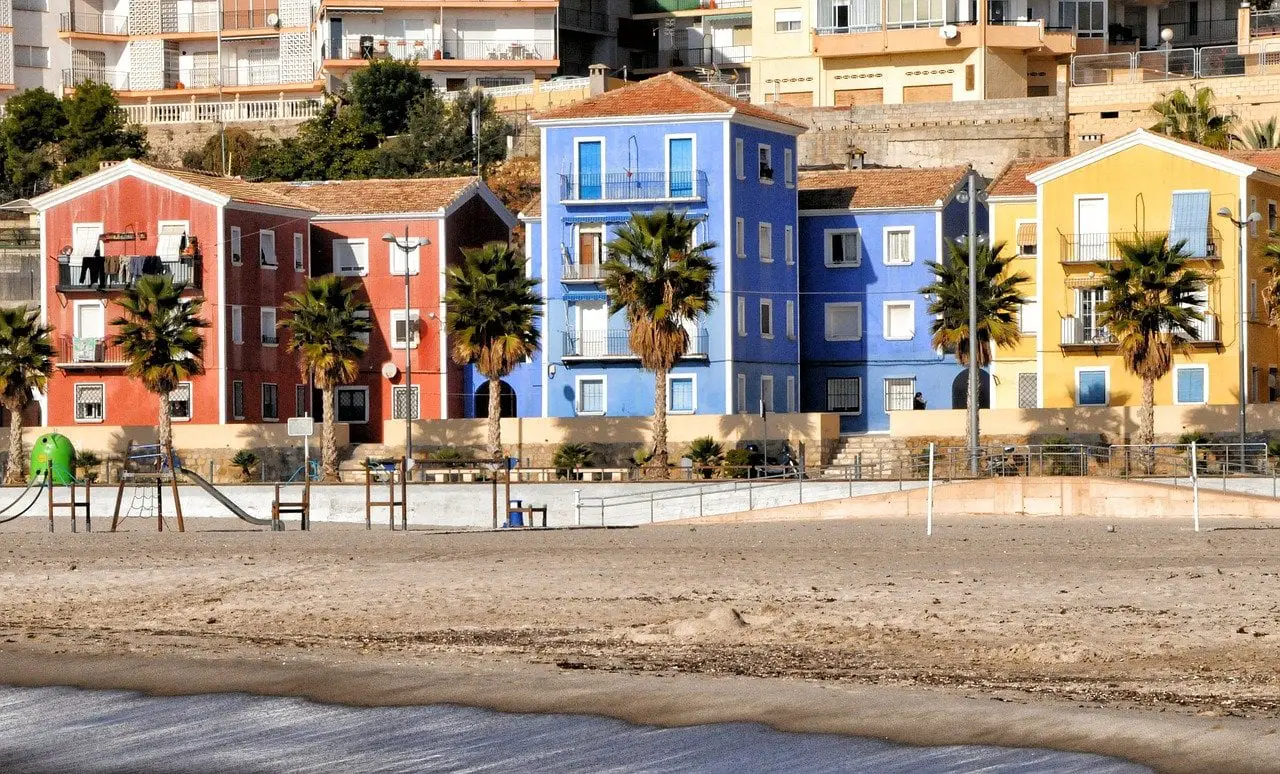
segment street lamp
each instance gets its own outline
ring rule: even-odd
[[[412,327],[410,295],[410,279],[411,273],[410,256],[413,251],[430,244],[429,237],[410,237],[407,225],[402,239],[389,232],[382,236],[383,241],[401,250],[404,256],[404,299],[405,333],[404,341],[405,355],[405,464],[405,476],[413,466],[412,449],[412,421],[414,417],[414,405],[412,389],[411,352],[411,333]],[[391,337],[394,344],[394,328]]]
[[[970,452],[970,471],[972,475],[978,475],[979,451],[979,373],[977,361],[977,316],[977,282],[976,255],[978,239],[977,230],[977,203],[987,199],[987,191],[976,191],[978,175],[975,170],[969,169],[966,188],[957,194],[957,201],[968,206],[968,349],[969,355],[968,378],[968,445]]]
[[[1248,393],[1246,378],[1246,361],[1248,337],[1247,320],[1246,241],[1246,228],[1261,221],[1261,215],[1255,211],[1242,220],[1236,219],[1229,207],[1221,207],[1216,214],[1230,221],[1238,229],[1239,291],[1239,319],[1240,333],[1237,344],[1239,349],[1239,439],[1242,455],[1246,439],[1246,408]],[[1243,200],[1240,205],[1241,212],[1245,210]]]

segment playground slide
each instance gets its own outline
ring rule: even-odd
[[[39,495],[44,490],[45,484],[43,476],[38,476],[30,481],[25,489],[12,502],[0,509],[0,524],[12,521],[28,512],[35,503],[39,501]],[[34,496],[18,512],[11,514],[7,513],[10,509],[19,505],[32,489],[34,489]]]
[[[254,525],[271,527],[274,523],[269,519],[264,519],[251,516],[239,507],[199,474],[184,467],[179,469],[181,472],[240,519]]]

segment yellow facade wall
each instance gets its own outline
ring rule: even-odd
[[[1036,297],[1037,260],[1035,255],[1023,255],[1016,242],[1017,227],[1021,223],[1036,223],[1036,203],[1034,197],[993,197],[988,203],[990,218],[989,230],[993,244],[1004,244],[1004,254],[1016,256],[1009,267],[1012,272],[1026,275],[1027,281],[1020,286],[1022,297],[1033,301]],[[992,382],[992,409],[1018,408],[1018,390],[1019,374],[1037,374],[1037,352],[1043,336],[1040,330],[1041,317],[1032,305],[1026,310],[1036,318],[1035,324],[1027,325],[1018,344],[1009,348],[997,348],[991,368]],[[1037,238],[1043,241],[1043,234],[1039,234]]]

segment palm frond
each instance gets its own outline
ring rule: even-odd
[[[527,276],[524,257],[505,243],[494,242],[478,248],[464,250],[462,263],[448,269],[446,303],[447,307],[446,328],[452,340],[452,357],[458,364],[474,364],[485,377],[500,379],[510,374],[518,364],[532,356],[539,346],[539,332],[536,321],[541,316],[541,299],[536,290],[538,281]]]
[[[991,362],[995,347],[1013,347],[1020,339],[1018,314],[1026,299],[1021,295],[1020,287],[1031,280],[1026,274],[1010,272],[1011,256],[1003,256],[1004,243],[990,245],[983,243],[975,247],[975,266],[977,274],[977,292],[976,303],[978,318],[976,359],[979,367],[985,367]],[[954,353],[959,363],[966,366],[970,362],[969,339],[969,285],[968,280],[969,246],[967,241],[949,242],[948,256],[943,262],[926,264],[934,276],[934,281],[919,292],[932,298],[927,311],[936,318],[931,325],[932,341],[934,348]]]
[[[22,307],[0,307],[0,399],[5,405],[20,408],[32,400],[33,391],[43,392],[53,368],[54,352],[51,340],[52,328],[41,323],[39,310]]]
[[[140,277],[137,282],[124,290],[118,302],[123,314],[111,322],[117,331],[111,341],[121,348],[127,362],[125,374],[141,381],[147,390],[158,395],[166,395],[176,389],[179,383],[203,372],[204,339],[201,331],[210,324],[200,316],[204,300],[198,297],[182,297],[184,287],[163,274]]]
[[[373,329],[369,303],[356,297],[356,284],[344,282],[334,274],[309,279],[303,289],[286,295],[284,307],[285,317],[281,324],[289,334],[286,349],[299,355],[302,376],[311,378],[322,389],[353,381],[359,373],[359,362],[367,347],[365,335]]]

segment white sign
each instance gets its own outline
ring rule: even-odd
[[[308,437],[314,434],[314,419],[310,417],[293,417],[287,419],[287,434],[291,437]]]

